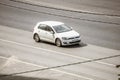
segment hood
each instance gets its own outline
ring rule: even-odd
[[[79,36],[79,33],[73,30],[70,31],[61,33],[58,33],[57,36],[61,37],[59,38],[63,37],[67,37],[68,38],[72,37]]]

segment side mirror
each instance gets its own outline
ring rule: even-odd
[[[54,34],[54,31],[50,31],[51,34]]]

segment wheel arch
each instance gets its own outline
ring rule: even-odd
[[[56,39],[55,37],[55,44],[57,40],[57,39],[61,39],[57,37]]]
[[[35,39],[35,35],[38,35],[38,33],[34,33],[33,35],[33,39]]]
[[[60,38],[57,37],[55,40],[55,45],[58,38],[59,39],[62,47],[62,42]]]

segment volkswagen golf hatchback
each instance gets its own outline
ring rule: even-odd
[[[38,22],[34,28],[33,34],[33,38],[36,42],[40,42],[41,40],[49,42],[56,44],[56,46],[61,46],[68,45],[79,44],[81,40],[80,38],[80,34],[74,30],[70,27],[66,26],[64,23],[55,21],[45,21],[41,22]]]

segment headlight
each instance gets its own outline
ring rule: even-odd
[[[68,38],[66,37],[62,37],[63,40],[68,40]]]
[[[80,38],[80,36],[76,36],[75,38]]]

